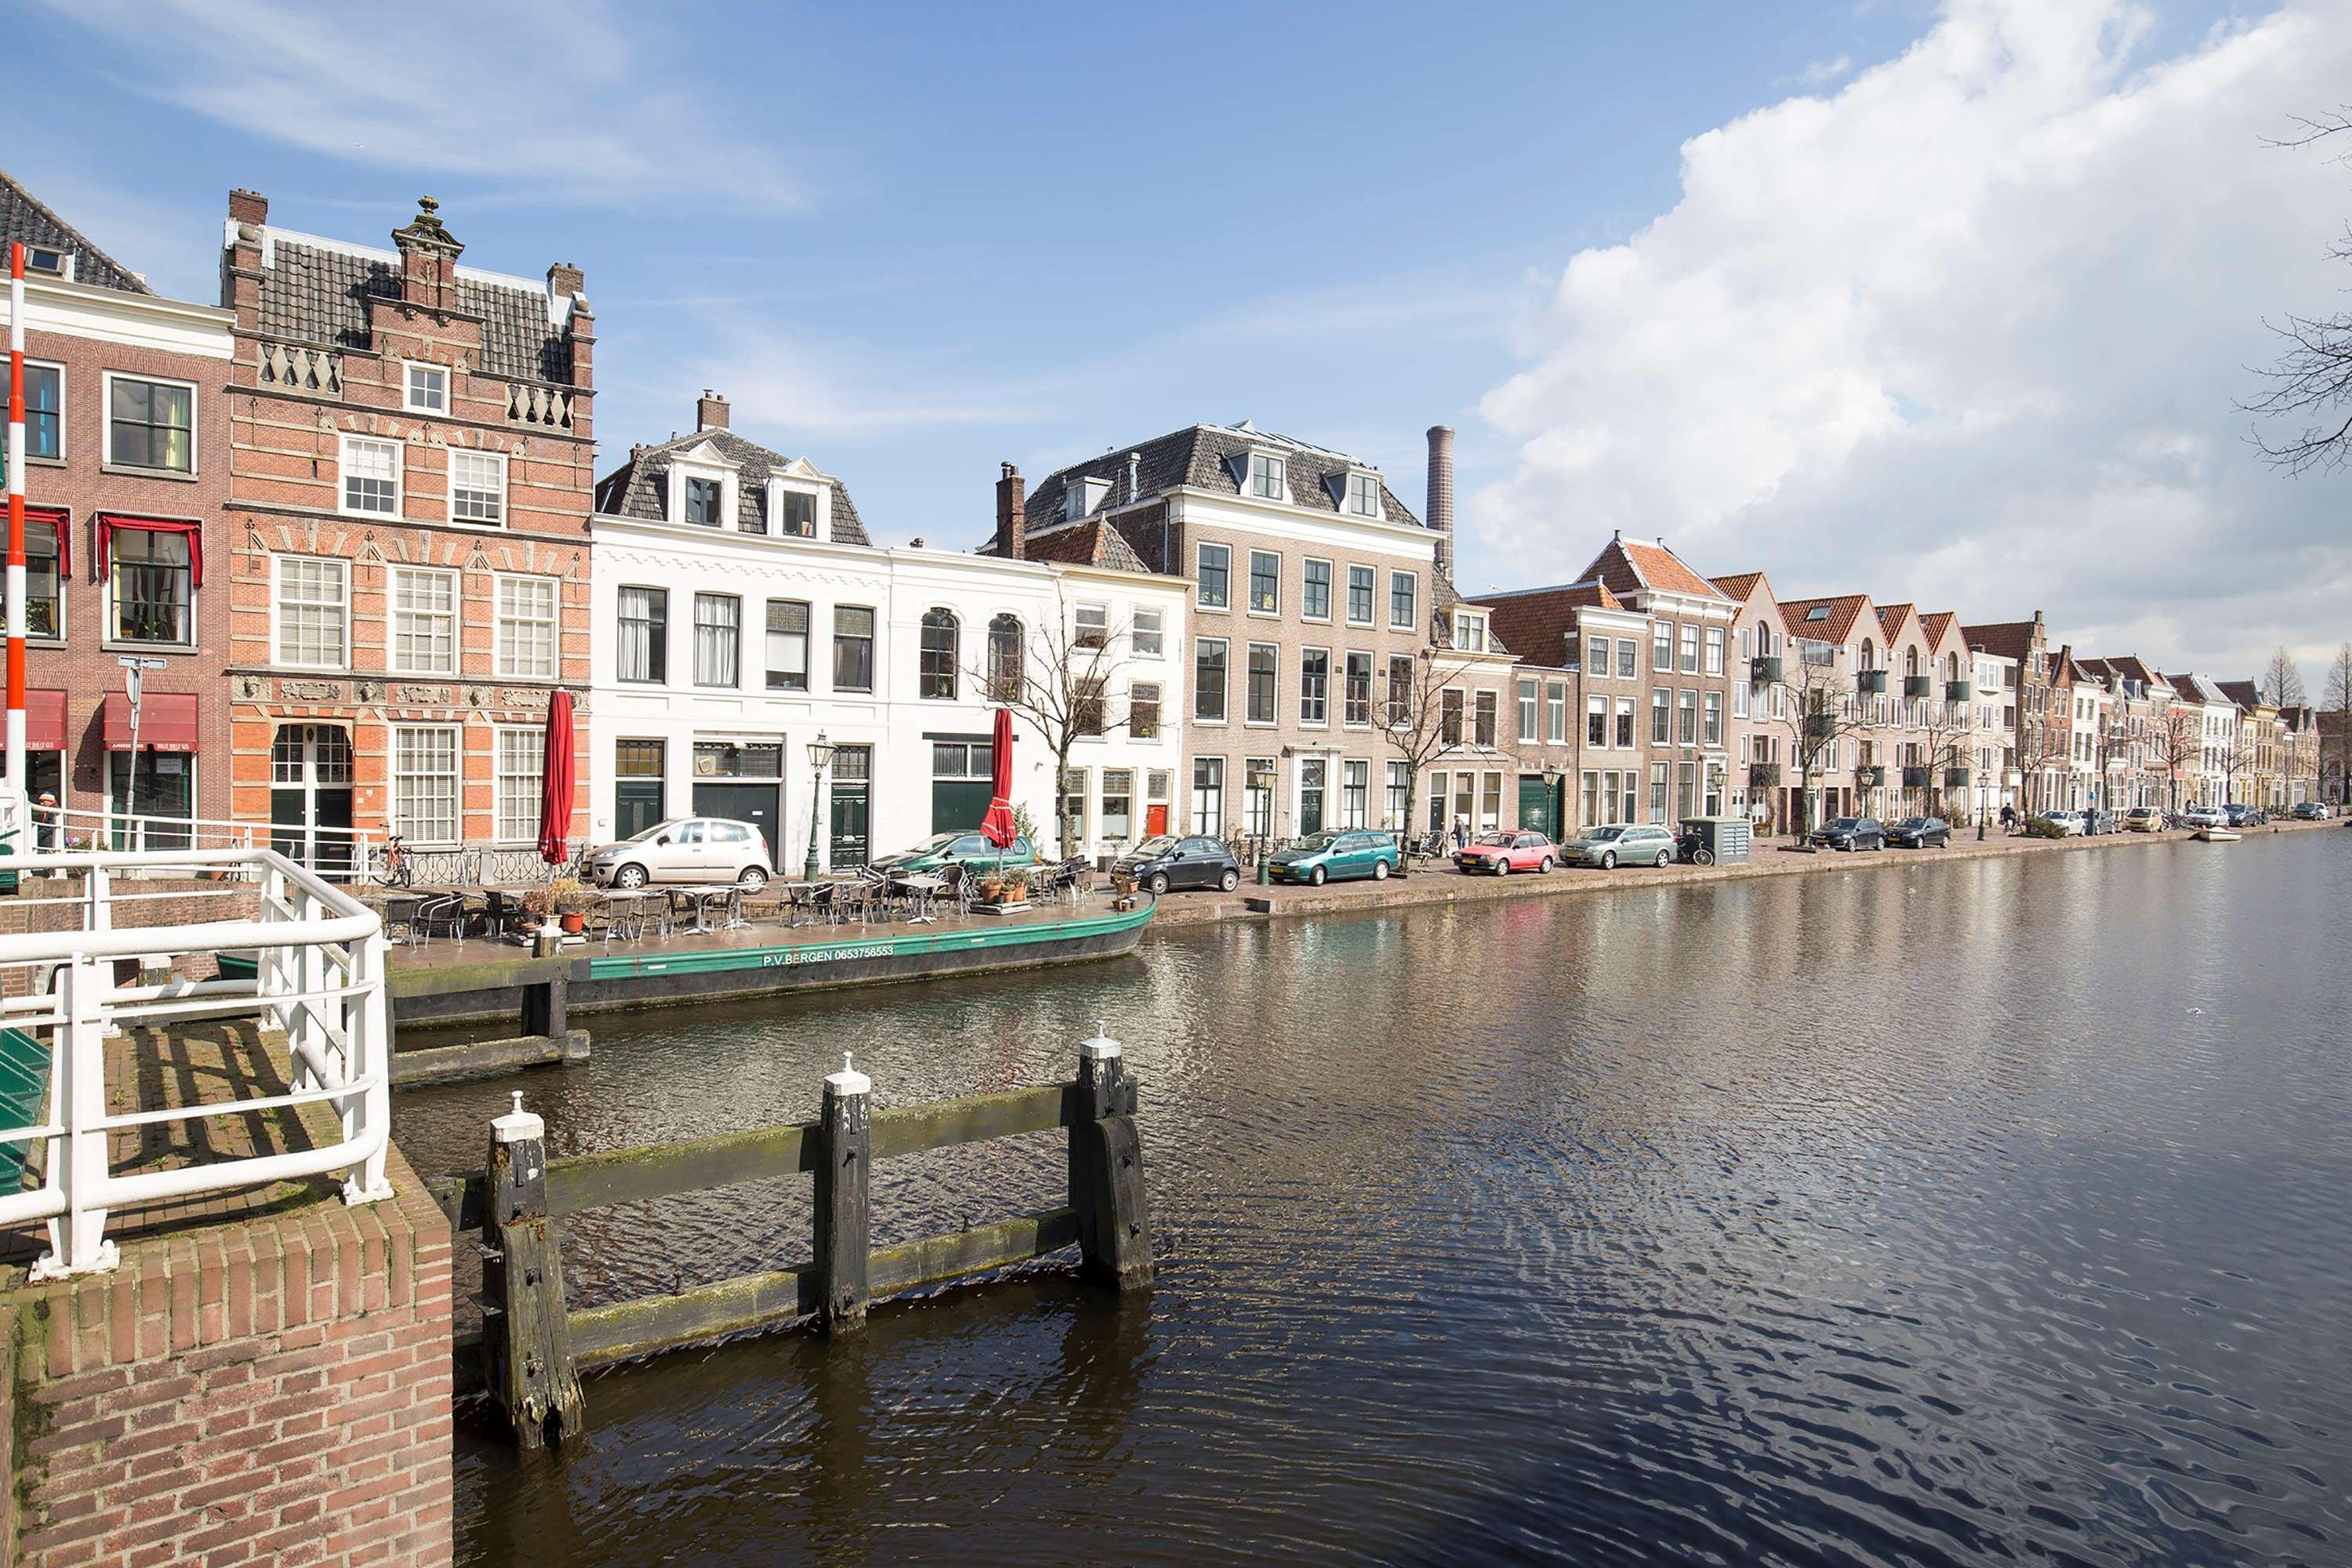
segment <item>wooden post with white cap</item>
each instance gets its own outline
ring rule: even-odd
[[[1152,1280],[1151,1242],[1139,1140],[1135,1120],[1137,1088],[1124,1069],[1121,1047],[1097,1023],[1096,1035],[1082,1044],[1076,1093],[1078,1102],[1068,1125],[1069,1202],[1078,1221],[1083,1272],[1090,1279],[1125,1291],[1148,1286]]]
[[[483,1218],[485,1384],[504,1411],[522,1448],[540,1448],[551,1434],[562,1439],[584,1430],[584,1405],[572,1351],[560,1254],[560,1237],[549,1214],[542,1119],[523,1110],[521,1091],[514,1091],[512,1110],[494,1121],[487,1170],[488,1204]]]
[[[819,1318],[829,1333],[855,1332],[864,1327],[869,1298],[870,1206],[870,1079],[853,1068],[850,1053],[845,1052],[843,1069],[826,1077],[814,1173],[814,1260],[820,1300]]]

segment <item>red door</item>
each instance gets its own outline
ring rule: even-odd
[[[1169,807],[1166,803],[1150,805],[1147,808],[1146,836],[1152,837],[1165,835],[1168,831],[1168,818]]]

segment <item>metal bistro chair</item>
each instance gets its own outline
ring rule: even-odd
[[[932,896],[931,903],[934,912],[943,908],[961,918],[969,915],[972,893],[971,879],[967,867],[961,862],[950,862],[942,868],[940,874],[945,886]]]
[[[412,923],[422,940],[436,934],[446,934],[454,937],[462,949],[469,913],[466,896],[460,889],[421,896]]]
[[[417,912],[424,900],[413,895],[394,895],[384,900],[383,928],[387,942],[401,945],[421,945],[425,934],[417,927]]]

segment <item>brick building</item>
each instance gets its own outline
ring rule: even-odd
[[[2030,621],[1962,626],[1962,637],[1972,650],[1980,650],[2014,669],[2013,739],[2008,768],[2014,773],[2020,811],[2033,814],[2063,808],[2071,729],[2068,714],[2072,698],[2071,686],[2061,665],[2053,658],[2044,616],[2037,609]]]
[[[224,512],[230,466],[222,373],[231,354],[230,316],[218,310],[164,299],[5,175],[0,174],[0,239],[26,246],[26,715],[28,799],[51,794],[68,813],[67,833],[90,833],[106,813],[110,837],[127,847],[184,845],[187,834],[156,822],[127,829],[111,822],[119,815],[181,820],[229,815],[225,666],[228,658]],[[146,661],[135,714],[126,687],[122,658]]]
[[[228,384],[233,808],[240,819],[275,823],[280,849],[324,864],[345,853],[339,829],[391,826],[417,847],[490,846],[525,855],[537,837],[543,726],[553,690],[587,689],[593,325],[578,268],[557,263],[539,280],[459,266],[463,247],[425,198],[386,250],[271,227],[262,195],[232,192],[224,238],[222,299],[235,312],[235,358]],[[575,769],[587,766],[587,724],[576,725]],[[585,792],[576,797],[572,837],[586,832]]]
[[[1733,814],[1748,816],[1764,832],[1789,832],[1789,820],[1775,812],[1786,803],[1782,774],[1793,760],[1788,731],[1787,635],[1777,598],[1764,573],[1749,572],[1710,579],[1735,605],[1729,742],[1733,757],[1729,806]]]

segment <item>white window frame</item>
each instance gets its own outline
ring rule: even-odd
[[[1420,619],[1419,607],[1419,576],[1417,572],[1402,571],[1391,569],[1390,573],[1389,592],[1389,625],[1391,630],[1410,631],[1415,630]],[[1404,622],[1396,621],[1394,614],[1397,584],[1400,579],[1405,580],[1410,585],[1412,616]]]
[[[1381,502],[1381,479],[1377,473],[1369,470],[1357,469],[1349,471],[1345,489],[1346,510],[1350,515],[1377,519],[1385,516]]]
[[[511,845],[531,844],[538,838],[541,799],[543,794],[545,731],[539,727],[495,726],[492,743],[493,789],[491,833],[494,842]],[[509,784],[528,778],[529,784],[519,805],[520,815],[513,819],[520,831],[509,832]],[[509,746],[530,759],[528,773],[509,769]]]
[[[1073,605],[1071,637],[1073,647],[1085,649],[1108,648],[1112,639],[1109,607],[1107,602],[1079,601]],[[1084,640],[1090,636],[1096,639],[1091,642]],[[1088,616],[1093,617],[1093,625],[1088,624]]]
[[[1328,558],[1307,556],[1301,559],[1300,619],[1323,626],[1332,624],[1338,617],[1339,613],[1333,597],[1339,590],[1336,563]],[[1308,609],[1308,569],[1316,565],[1321,565],[1326,571],[1326,610],[1320,616],[1314,614]]]
[[[270,584],[270,662],[278,668],[344,670],[351,667],[352,639],[352,578],[350,560],[344,558],[287,552],[272,555]],[[332,662],[311,663],[289,660],[284,658],[284,610],[286,603],[284,567],[288,562],[318,563],[335,568],[341,585],[341,659]]]
[[[1368,584],[1369,612],[1366,617],[1359,619],[1353,616],[1351,606],[1342,612],[1349,626],[1370,627],[1375,626],[1378,619],[1379,571],[1376,567],[1360,563],[1349,563],[1347,567],[1349,600],[1352,601],[1352,583],[1355,573],[1365,573],[1370,580]]]
[[[387,640],[385,647],[388,670],[398,675],[453,677],[459,671],[463,619],[462,580],[457,570],[393,563],[388,569],[386,583]],[[433,579],[448,588],[448,660],[443,667],[402,663],[400,653],[402,619],[410,614],[437,616],[438,612],[404,611],[400,601],[404,578]]]
[[[448,503],[449,521],[456,526],[487,529],[503,528],[507,522],[509,463],[508,454],[475,448],[453,447],[449,449],[448,485]],[[495,514],[488,518],[463,516],[458,512],[459,463],[473,459],[491,464],[495,471],[496,482],[492,503]],[[461,487],[475,494],[486,493],[478,486]]]
[[[738,474],[732,468],[702,462],[673,462],[666,476],[665,521],[677,527],[706,527],[688,521],[685,516],[686,480],[690,478],[719,483],[721,488],[720,520],[715,526],[715,531],[738,531],[740,521],[740,502]]]
[[[1486,618],[1484,615],[1465,610],[1456,610],[1454,619],[1453,641],[1456,652],[1486,652]],[[1475,644],[1469,635],[1474,629],[1475,633]]]
[[[1131,654],[1136,658],[1157,660],[1164,658],[1166,616],[1162,609],[1152,607],[1139,607],[1131,612],[1129,639]],[[1147,628],[1146,616],[1151,623]]]
[[[1287,502],[1290,499],[1287,482],[1286,459],[1279,453],[1254,448],[1248,455],[1243,493],[1250,498]],[[1271,465],[1274,488],[1271,492],[1262,489],[1260,484],[1260,463]]]
[[[337,487],[337,510],[341,515],[363,519],[401,519],[404,514],[404,443],[398,439],[339,434]],[[390,447],[393,457],[393,491],[388,510],[352,506],[349,487],[352,478],[352,455],[356,447]],[[375,476],[361,476],[372,479]]]
[[[560,579],[531,574],[497,574],[493,575],[494,668],[499,679],[550,680],[559,679],[562,668],[562,584]],[[517,668],[513,658],[518,645],[509,641],[509,626],[543,626],[547,628],[548,667],[545,670]],[[536,616],[509,616],[506,590],[512,584],[544,585],[548,593],[548,613],[543,621]]]
[[[173,377],[107,370],[101,372],[100,414],[102,467],[143,475],[156,475],[193,479],[201,473],[202,390],[198,383]],[[184,475],[180,470],[118,463],[111,450],[111,389],[119,379],[185,389],[190,395],[191,423],[189,433],[190,462]],[[61,416],[60,445],[62,452],[66,433]],[[66,392],[60,384],[61,404]]]
[[[391,807],[386,816],[395,831],[402,829],[408,806],[406,778],[400,763],[403,736],[412,733],[430,733],[447,737],[450,754],[450,836],[445,838],[403,834],[417,846],[452,845],[464,841],[464,773],[465,754],[462,731],[459,726],[437,724],[396,724],[388,738],[387,781]]]
[[[1228,614],[1233,606],[1234,549],[1230,542],[1213,541],[1196,542],[1195,570],[1192,580],[1194,602],[1197,608],[1204,613]],[[1224,574],[1224,597],[1222,603],[1211,604],[1201,597],[1202,567],[1204,563],[1207,553],[1212,551],[1223,552]]]
[[[429,362],[405,361],[402,365],[403,411],[446,416],[449,412],[451,380],[449,367]],[[419,372],[439,380],[437,397],[430,401],[420,401],[416,383]]]

